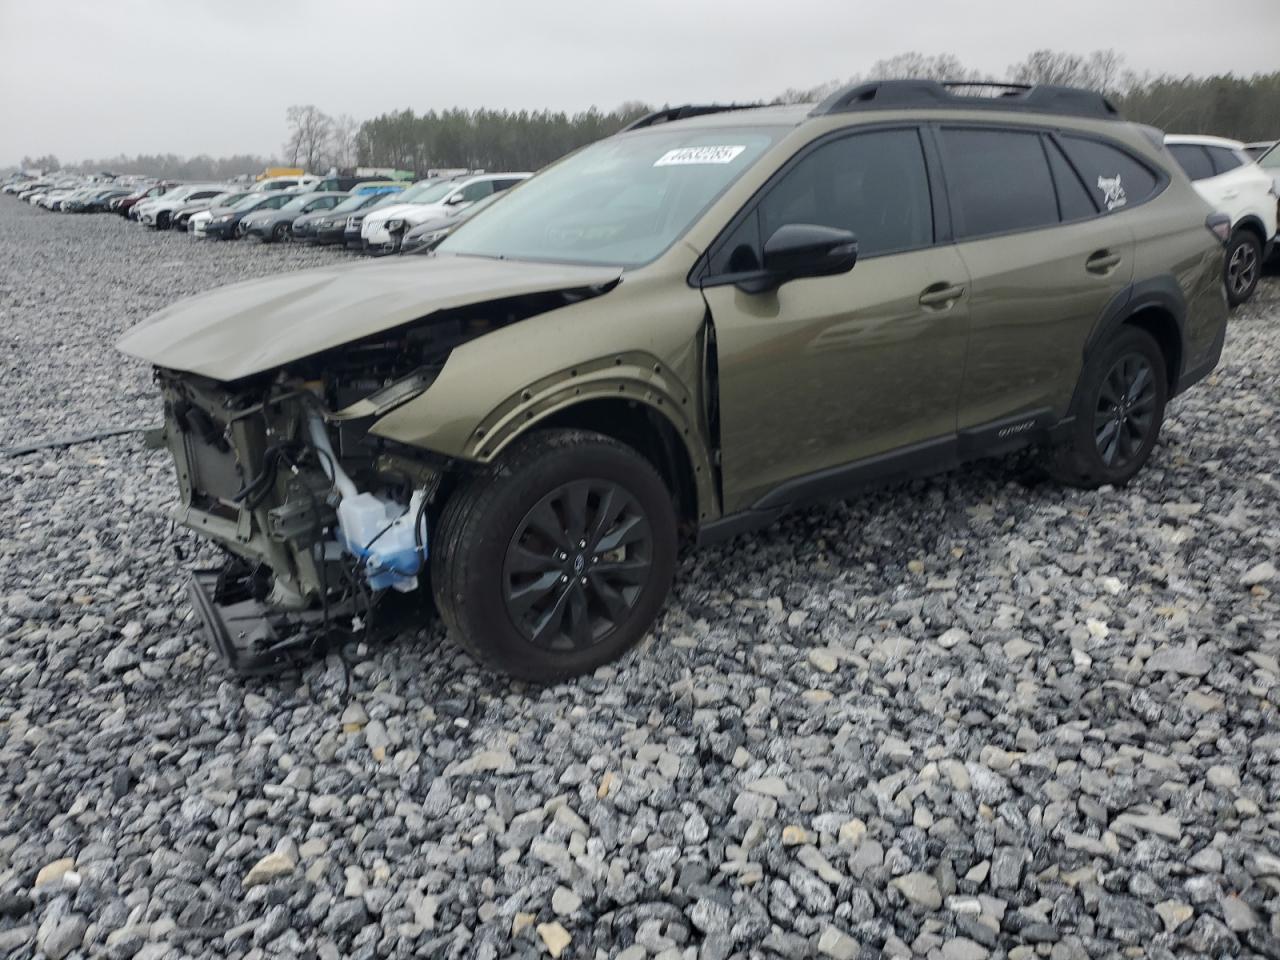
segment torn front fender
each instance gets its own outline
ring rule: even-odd
[[[663,275],[640,277],[629,275],[607,296],[583,301],[501,328],[455,348],[429,389],[373,423],[371,434],[455,458],[489,463],[515,439],[552,416],[596,399],[625,400],[646,406],[665,418],[683,443],[694,472],[699,517],[705,521],[719,516],[719,493],[715,482],[703,361],[705,305],[697,290]]]

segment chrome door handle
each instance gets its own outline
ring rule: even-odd
[[[919,297],[919,303],[923,306],[931,306],[945,307],[949,306],[963,294],[965,289],[964,285],[955,285],[944,283],[934,284],[924,290]]]

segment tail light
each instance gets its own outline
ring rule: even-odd
[[[1216,212],[1211,214],[1206,218],[1205,225],[1224,245],[1228,242],[1231,234],[1231,220],[1229,216],[1222,213]]]

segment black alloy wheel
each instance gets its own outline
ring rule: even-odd
[[[1226,254],[1225,279],[1229,302],[1233,307],[1248,300],[1252,295],[1260,279],[1261,251],[1260,244],[1255,236],[1246,230],[1240,230],[1232,238]]]
[[[1101,383],[1094,415],[1094,434],[1098,455],[1108,468],[1123,470],[1144,447],[1155,423],[1155,411],[1157,396],[1155,372],[1146,357],[1138,352],[1123,354],[1113,364]]]
[[[1083,368],[1071,414],[1046,450],[1045,467],[1061,483],[1091,489],[1104,485],[1123,486],[1140,471],[1152,454],[1158,438],[1169,393],[1170,375],[1165,355],[1155,338],[1145,329],[1125,324],[1094,352]]]
[[[291,240],[290,225],[287,223],[280,223],[273,228],[271,236],[274,241],[279,242],[287,242]]]
[[[637,499],[616,482],[594,478],[577,480],[559,486],[536,503],[519,524],[507,548],[503,574],[503,597],[513,624],[530,643],[547,650],[584,650],[627,621],[650,577],[654,557],[652,525]]]
[[[452,638],[479,661],[516,678],[544,682],[587,673],[620,656],[643,638],[656,619],[671,586],[678,546],[676,505],[670,489],[649,460],[632,447],[593,431],[549,428],[516,439],[492,466],[475,470],[452,491],[435,520],[430,552],[430,583],[436,606]]]

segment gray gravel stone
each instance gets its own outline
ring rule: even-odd
[[[672,598],[640,651],[577,681],[534,688],[485,674],[431,620],[384,644],[353,644],[291,674],[246,682],[229,676],[202,642],[181,586],[191,566],[216,563],[216,552],[169,521],[177,489],[169,461],[132,435],[0,461],[0,956],[32,957],[38,942],[70,942],[65,958],[134,950],[143,960],[544,956],[557,919],[571,939],[563,954],[695,957],[1001,956],[1066,960],[1125,955],[1278,957],[1280,830],[1272,809],[1280,790],[1280,588],[1264,567],[1279,557],[1280,281],[1265,277],[1254,302],[1233,313],[1222,365],[1211,378],[1172,402],[1152,464],[1123,489],[1071,490],[1041,482],[1024,457],[982,464],[784,516],[765,531],[682,556]],[[0,444],[158,418],[151,371],[109,349],[124,329],[180,297],[232,281],[355,262],[340,251],[191,241],[107,217],[48,215],[0,196],[0,332],[8,362],[0,387]],[[245,889],[241,881],[268,852],[295,865]],[[68,860],[56,881],[31,889],[43,866]]]

